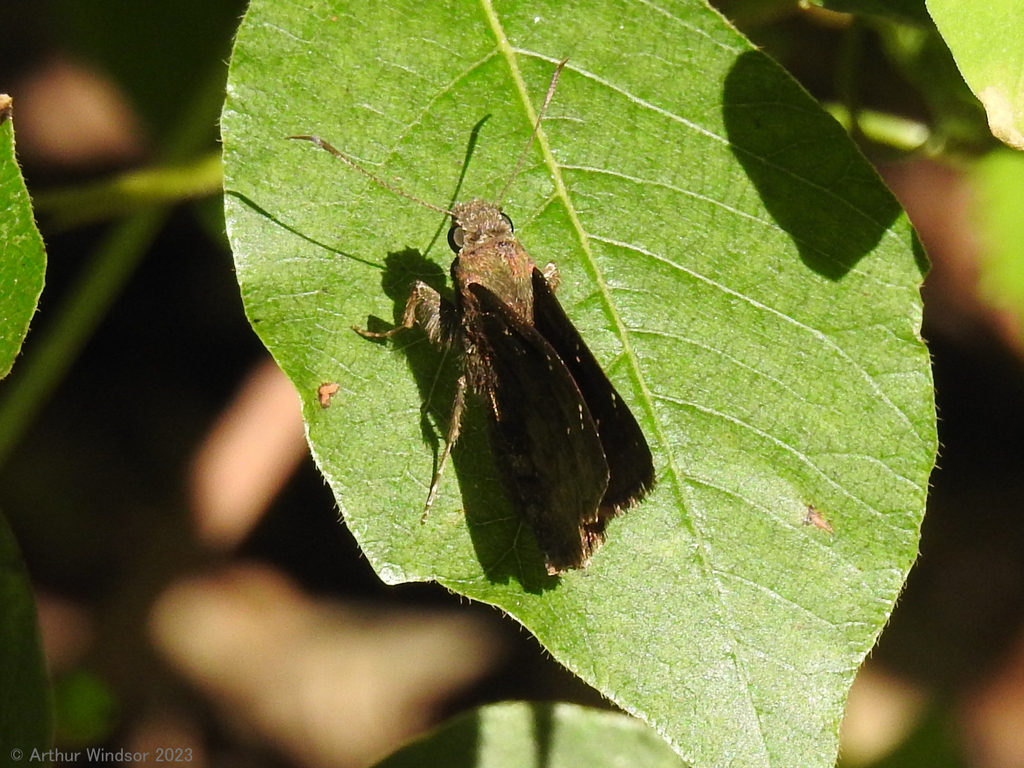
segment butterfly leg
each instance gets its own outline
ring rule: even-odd
[[[437,470],[432,481],[420,522],[425,523],[431,507],[437,495],[444,470],[452,449],[460,434],[461,422],[466,402],[467,380],[466,375],[461,375],[457,382],[455,396],[449,422],[449,426],[444,448],[438,462]]]
[[[423,329],[432,343],[441,346],[448,346],[453,338],[454,326],[454,307],[441,297],[439,293],[425,283],[416,280],[406,304],[400,324],[386,331],[380,332],[373,332],[353,326],[353,330],[367,338],[388,338],[402,330],[411,328],[417,325]]]
[[[428,285],[416,280],[405,307],[401,323],[387,331],[375,332],[353,327],[356,332],[367,338],[387,338],[402,330],[418,326],[422,328],[432,343],[445,349],[449,349],[457,331],[457,318],[454,306]],[[439,490],[442,477],[453,447],[459,436],[466,401],[467,377],[463,374],[458,380],[444,448],[439,458],[436,471],[432,480],[421,518],[421,523],[425,521]],[[428,403],[424,403],[424,411]]]

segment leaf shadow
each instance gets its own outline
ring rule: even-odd
[[[797,83],[782,72],[780,66],[760,51],[750,51],[739,56],[725,78],[722,112],[730,149],[744,169],[776,224],[791,237],[806,267],[831,280],[839,281],[875,248],[903,209],[891,194],[877,194],[883,183],[856,167],[866,161],[853,144],[848,142],[841,126],[823,111]],[[815,151],[821,145],[828,151]]]
[[[542,554],[532,534],[510,504],[500,481],[490,440],[490,429],[485,409],[471,392],[458,439],[450,459],[461,493],[466,521],[475,552],[489,582],[506,584],[514,578],[527,592],[536,594],[557,587],[561,579],[547,575]],[[424,441],[434,451],[434,472],[444,446],[461,365],[456,350],[445,352],[429,343],[423,331],[417,327],[403,331],[394,338],[395,348],[406,357],[423,404],[420,427]],[[443,269],[414,248],[388,254],[381,280],[382,289],[394,304],[394,319],[391,323],[371,316],[366,324],[369,331],[382,331],[394,327],[400,322],[414,282],[419,279],[450,299]],[[368,339],[367,343],[386,344],[387,340]],[[450,479],[442,478],[441,495]],[[434,473],[422,481],[428,485]],[[439,514],[435,506],[430,515]]]

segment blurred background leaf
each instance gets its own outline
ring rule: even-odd
[[[17,699],[17,706],[0,706],[0,740],[5,750],[18,747],[29,757],[34,749],[46,751],[52,743],[52,706],[31,584],[15,540],[0,508],[0,648],[0,690]],[[16,159],[11,99],[0,93],[0,261],[0,380],[8,374],[20,350],[43,287],[46,265],[46,255],[41,237],[36,227],[29,197]]]
[[[31,203],[15,156],[11,98],[0,93],[0,205],[0,242],[4,251],[0,255],[0,305],[3,309],[3,318],[0,327],[0,380],[8,374],[20,350],[37,305],[45,277],[46,257],[42,239],[35,225]]]
[[[525,768],[539,764],[549,768],[601,768],[627,765],[636,768],[679,768],[681,761],[655,732],[635,719],[623,715],[564,704],[534,704],[518,702],[486,706],[464,713],[425,737],[401,749],[379,764],[377,768],[411,768],[415,766],[444,765],[453,768]]]
[[[813,4],[838,13],[854,15],[885,17],[901,21],[928,22],[928,14],[923,0],[809,0]]]
[[[1024,26],[1024,5],[1018,0],[998,0],[980,5],[962,0],[928,0],[928,10],[954,56],[964,79],[985,107],[991,132],[1006,144],[1019,150],[1024,149],[1024,86],[1024,46],[1019,33]]]
[[[1009,312],[1008,322],[1017,325],[1017,334],[1021,333],[1020,322],[1024,315],[1024,218],[1021,214],[1021,203],[1024,198],[1024,154],[1018,151],[1005,150],[991,153],[974,168],[974,181],[979,191],[975,203],[974,213],[979,224],[979,236],[983,238],[987,257],[982,263],[981,285],[982,295],[994,305]]]
[[[47,751],[53,744],[52,699],[42,649],[31,583],[11,532],[4,517],[0,516],[0,641],[5,651],[0,657],[0,688],[3,692],[4,705],[0,711],[0,738],[5,748],[4,761],[13,760],[7,750],[20,749],[28,760],[34,750]]]

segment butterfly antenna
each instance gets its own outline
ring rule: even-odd
[[[455,215],[450,210],[434,205],[412,195],[390,184],[364,168],[355,161],[318,136],[314,135],[293,135],[285,138],[296,140],[308,141],[341,160],[377,184],[393,193],[411,200],[428,209],[451,216]]]
[[[543,103],[526,146],[520,157],[514,170],[498,198],[499,205],[504,198],[511,185],[518,175],[526,161],[535,139],[539,131],[547,109],[552,100],[561,72],[569,59],[565,58],[558,63],[554,72]]]

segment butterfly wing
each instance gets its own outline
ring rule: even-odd
[[[478,353],[468,357],[467,364],[477,367],[469,375],[476,391],[487,401],[498,468],[511,499],[532,530],[545,557],[550,574],[584,566],[603,539],[600,509],[608,483],[608,468],[598,431],[579,387],[558,353],[534,328],[526,324],[490,290],[476,283],[467,287],[477,305],[470,334]]]
[[[609,469],[609,483],[601,504],[603,516],[610,517],[639,501],[654,485],[654,468],[650,449],[636,419],[615,389],[559,303],[542,273],[534,267],[533,285],[534,327],[563,361],[587,405],[596,426]]]

